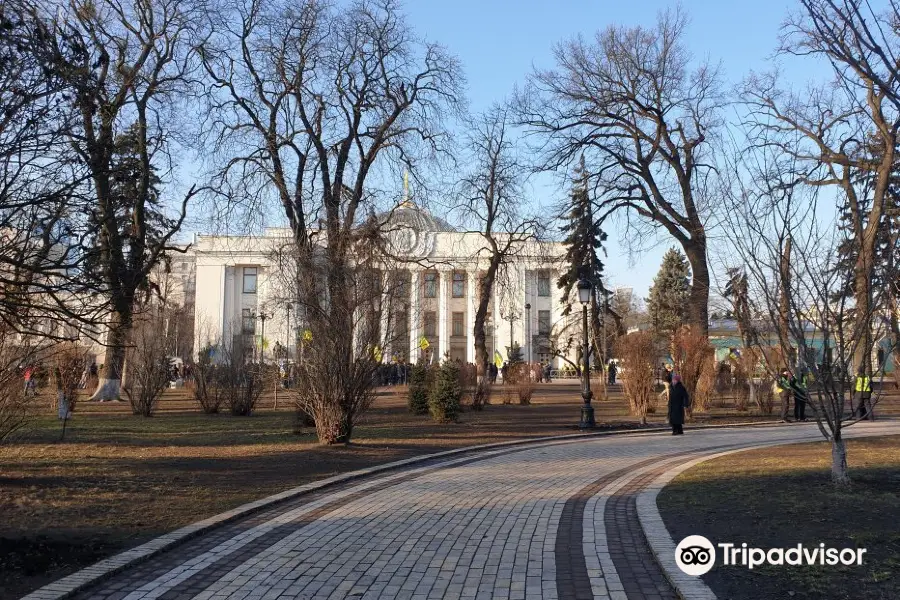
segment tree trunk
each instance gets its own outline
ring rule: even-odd
[[[705,237],[695,235],[692,240],[682,245],[691,267],[692,279],[688,303],[687,318],[690,325],[697,328],[704,336],[708,336],[708,312],[710,280],[707,257],[707,248]]]
[[[845,443],[838,433],[832,442],[832,468],[831,473],[832,477],[832,481],[835,485],[842,486],[850,485],[850,478],[848,473],[848,469]]]
[[[791,302],[791,270],[790,265],[792,249],[792,241],[789,236],[785,241],[779,266],[780,291],[779,304],[779,339],[785,368],[791,368],[791,343],[790,324]]]
[[[116,315],[110,323],[103,368],[96,391],[89,399],[101,401],[110,400],[120,400],[121,389],[124,370],[126,349],[131,328],[130,318],[126,316]]]
[[[871,354],[874,343],[872,333],[872,322],[873,312],[872,307],[871,282],[874,270],[873,266],[874,262],[871,250],[868,244],[863,244],[859,252],[855,267],[855,281],[856,323],[855,332],[858,341],[854,351],[854,365],[857,371],[861,370],[871,375]]]

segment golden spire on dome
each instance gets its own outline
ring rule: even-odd
[[[399,207],[404,208],[416,208],[415,204],[411,201],[409,193],[409,188],[408,171],[404,171],[403,178],[403,197]]]

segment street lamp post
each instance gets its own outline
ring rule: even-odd
[[[588,279],[582,279],[577,282],[578,296],[583,308],[583,358],[582,381],[582,392],[583,404],[581,410],[581,419],[579,425],[579,429],[591,429],[595,427],[594,409],[591,405],[592,393],[590,386],[590,369],[588,327],[588,305],[591,299],[592,285]]]
[[[518,317],[515,313],[514,310],[510,309],[508,314],[505,317],[502,311],[500,315],[501,319],[510,321],[510,343],[509,347],[508,358],[512,351],[514,342],[514,328],[513,330],[514,321],[518,319]]]
[[[532,338],[530,334],[531,323],[530,316],[530,311],[531,307],[530,303],[526,303],[524,307],[526,312],[526,321],[525,330],[526,340],[525,340],[528,349],[527,354],[527,361],[530,365],[532,358]]]
[[[260,344],[260,362],[264,364],[265,342],[265,321],[271,316],[261,311],[258,315],[262,325]]]

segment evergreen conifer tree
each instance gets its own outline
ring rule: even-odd
[[[573,288],[579,279],[587,279],[592,283],[594,290],[591,302],[590,324],[595,356],[600,356],[600,346],[603,334],[601,311],[605,310],[606,314],[616,318],[604,301],[607,291],[603,283],[603,271],[604,267],[599,255],[607,236],[602,230],[601,225],[594,217],[593,204],[588,191],[588,175],[583,155],[581,161],[575,172],[575,178],[568,202],[565,207],[567,222],[560,228],[565,235],[563,243],[566,247],[566,262],[570,268],[558,279],[558,287],[563,290],[563,296],[567,300],[563,314],[568,315],[572,309],[571,303]]]
[[[455,361],[445,360],[437,370],[428,400],[428,407],[433,419],[438,422],[449,422],[457,420],[461,407],[462,388],[460,382],[460,369]]]
[[[690,293],[690,284],[691,274],[688,262],[683,253],[675,248],[671,248],[664,255],[661,267],[653,282],[647,301],[647,307],[652,327],[655,332],[666,339],[670,339],[676,330],[684,323],[687,312],[687,306]]]

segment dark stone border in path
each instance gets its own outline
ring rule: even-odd
[[[608,547],[617,575],[628,598],[659,600],[676,600],[680,598],[651,550],[637,514],[636,497],[661,474],[685,462],[689,462],[707,454],[747,447],[747,442],[693,449],[683,462],[678,462],[657,457],[639,462],[604,476],[584,487],[566,501],[560,518],[555,548],[558,600],[590,600],[594,598],[584,554],[583,537],[584,514],[587,502],[594,496],[628,474],[665,459],[665,464],[631,480],[607,499],[604,509],[604,522]]]

